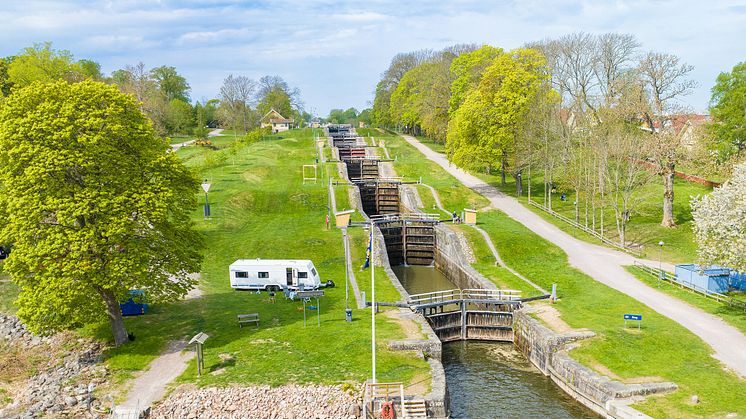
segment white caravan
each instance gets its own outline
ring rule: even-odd
[[[239,259],[229,266],[230,283],[232,288],[238,290],[266,290],[277,291],[284,289],[297,290],[301,286],[305,289],[316,289],[322,286],[319,274],[310,260],[279,260],[257,259]],[[325,286],[334,286],[329,284]]]

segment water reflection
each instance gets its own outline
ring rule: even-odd
[[[531,365],[529,361],[510,344],[468,341],[444,344],[442,360],[445,370],[452,418],[597,418],[595,414],[581,406]]]

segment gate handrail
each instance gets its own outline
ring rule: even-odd
[[[484,300],[507,301],[517,301],[521,300],[521,291],[517,290],[483,289],[453,289],[415,294],[410,295],[408,302],[411,305],[419,305],[425,303],[435,303],[459,300]]]

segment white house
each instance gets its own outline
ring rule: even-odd
[[[272,127],[272,133],[284,132],[293,127],[294,121],[293,119],[288,119],[282,116],[280,113],[273,109],[272,109],[260,119],[260,123],[262,128],[268,127]]]

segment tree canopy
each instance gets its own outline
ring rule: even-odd
[[[716,83],[712,90],[712,96],[710,110],[713,120],[712,127],[717,139],[716,148],[720,160],[726,160],[732,156],[739,156],[746,147],[746,62],[742,62],[733,67],[732,72],[723,72],[717,78]]]
[[[144,289],[152,302],[172,301],[182,297],[195,283],[187,274],[200,270],[202,238],[193,228],[190,215],[196,205],[197,179],[170,150],[168,142],[155,136],[152,126],[133,97],[122,93],[115,87],[97,82],[86,81],[79,83],[34,83],[11,94],[0,111],[0,211],[4,216],[4,223],[0,224],[0,242],[14,243],[14,251],[6,261],[5,269],[20,287],[18,315],[32,331],[41,332],[72,328],[109,318],[117,346],[126,343],[127,335],[118,305],[130,289]]]

